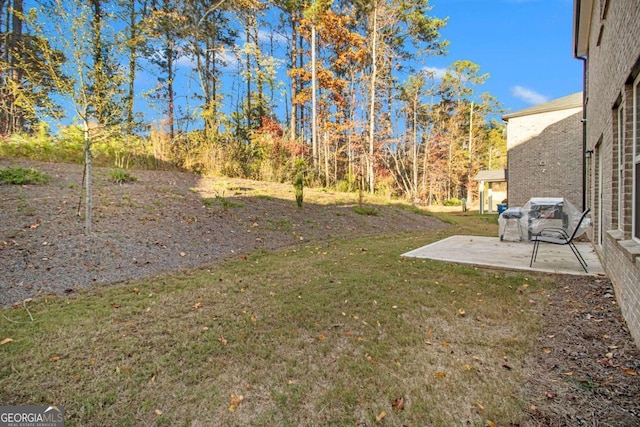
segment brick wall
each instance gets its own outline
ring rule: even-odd
[[[631,237],[633,158],[632,93],[630,83],[637,74],[640,67],[640,3],[636,0],[610,0],[607,15],[603,17],[598,2],[594,3],[589,37],[587,93],[587,149],[596,153],[588,167],[588,206],[594,209],[594,223],[598,225],[591,230],[590,234],[608,275],[614,284],[617,299],[636,344],[640,347],[640,244]],[[625,137],[623,145],[625,164],[622,180],[618,180],[617,161],[617,124],[616,111],[621,105],[625,110]],[[623,195],[622,222],[618,223],[618,192]]]
[[[582,209],[582,109],[573,109],[556,112],[532,115],[508,119],[508,139],[511,145],[508,149],[508,196],[509,206],[523,206],[531,197],[564,197],[580,210]],[[567,117],[567,111],[571,113]]]

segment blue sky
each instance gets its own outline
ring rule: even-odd
[[[489,73],[490,77],[480,90],[489,92],[497,98],[507,112],[514,112],[550,100],[562,97],[582,90],[582,62],[572,57],[573,0],[432,0],[432,15],[438,17],[449,17],[448,26],[441,31],[443,37],[451,42],[447,57],[430,58],[427,65],[438,69],[445,68],[456,60],[467,59],[479,65],[481,73]]]

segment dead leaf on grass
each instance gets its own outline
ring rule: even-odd
[[[376,422],[381,422],[387,415],[386,411],[381,411],[379,415],[376,416]]]
[[[493,421],[489,420],[488,419],[485,425],[487,427],[496,427],[495,423]]]
[[[220,343],[224,346],[228,345],[227,344],[227,339],[223,336],[221,335],[219,339],[218,339]]]
[[[0,345],[2,345],[15,341],[11,338],[4,338],[1,342],[0,340]]]
[[[365,357],[370,363],[375,364],[377,363],[377,360],[367,353],[366,352]]]
[[[434,377],[438,378],[442,378],[446,377],[446,373],[442,372],[436,372],[434,375]]]
[[[195,309],[200,309],[202,306],[203,305],[199,302],[198,302],[194,304],[193,307]]]
[[[623,369],[623,371],[625,374],[633,376],[637,376],[637,372],[631,369],[625,368],[627,369]]]
[[[62,358],[59,356],[52,356],[50,359],[50,361],[55,362],[59,361]]]
[[[228,408],[230,412],[235,412],[239,405],[240,405],[244,398],[242,395],[240,395],[233,393],[230,398],[230,404],[229,408]]]
[[[398,410],[403,410],[404,408],[404,401],[403,397],[399,397],[392,402],[392,407]]]
[[[163,414],[163,411],[159,409],[155,409],[154,412],[155,414],[159,416]]]

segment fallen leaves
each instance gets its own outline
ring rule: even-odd
[[[385,411],[381,411],[376,417],[376,422],[380,422],[387,416],[387,412]]]
[[[397,410],[403,410],[404,408],[404,399],[403,397],[399,397],[392,402],[392,407]]]
[[[244,397],[243,396],[238,394],[232,393],[230,397],[230,404],[229,408],[228,408],[230,412],[235,412],[244,399]]]
[[[614,364],[613,360],[610,358],[605,358],[597,360],[597,362],[605,366],[612,367],[616,367],[619,365]]]
[[[15,341],[11,338],[7,338],[9,337],[5,338],[1,341],[0,340],[0,345],[2,345]]]

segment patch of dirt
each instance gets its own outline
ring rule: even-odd
[[[0,305],[9,305],[37,295],[72,293],[77,289],[97,284],[108,284],[155,276],[188,268],[207,266],[219,260],[244,254],[257,249],[274,249],[304,242],[351,236],[428,230],[446,226],[437,219],[389,206],[376,206],[379,215],[360,215],[352,209],[358,203],[355,195],[346,196],[340,205],[323,203],[328,200],[335,203],[336,195],[327,191],[306,189],[303,210],[296,207],[292,185],[222,178],[203,178],[182,172],[132,171],[137,181],[131,184],[117,185],[109,180],[109,169],[94,168],[93,185],[92,234],[88,238],[84,231],[84,202],[82,195],[83,166],[71,164],[56,164],[0,159],[0,167],[17,166],[32,167],[53,177],[47,185],[0,185],[0,270]]]
[[[291,184],[275,185],[243,180],[204,178],[178,172],[134,171],[138,180],[133,184],[118,185],[110,182],[107,169],[95,168],[94,187],[93,234],[88,238],[84,233],[84,204],[78,213],[82,183],[82,165],[40,163],[0,159],[0,167],[15,165],[35,168],[53,177],[48,186],[0,186],[0,305],[9,305],[37,295],[74,293],[78,288],[122,282],[190,268],[207,266],[225,258],[241,256],[256,249],[274,249],[309,241],[383,233],[418,232],[446,226],[438,220],[391,207],[377,206],[379,215],[360,215],[354,212],[355,198],[345,199],[338,205],[323,205],[324,198],[335,200],[335,194],[317,190],[305,189],[306,202],[302,211],[296,208]],[[551,276],[557,285],[545,293],[546,303],[537,306],[547,322],[533,353],[527,361],[529,373],[525,386],[527,405],[524,426],[640,426],[640,352],[633,342],[622,318],[611,283],[602,277]]]
[[[527,411],[529,418],[528,426],[596,426],[627,427],[640,426],[640,351],[631,338],[616,301],[614,289],[609,279],[600,277],[578,276],[553,276],[556,286],[546,295],[547,303],[539,308],[546,320],[544,329],[538,340],[536,351],[531,355],[529,360],[530,374],[525,386],[531,403]]]

